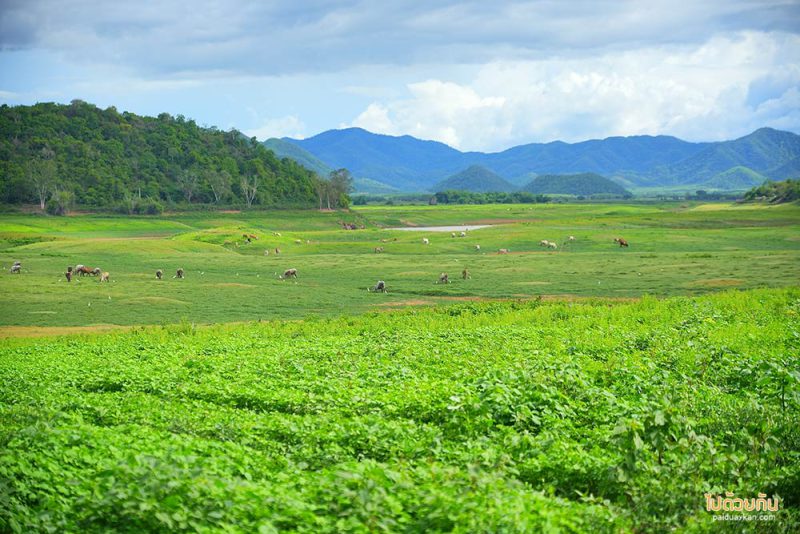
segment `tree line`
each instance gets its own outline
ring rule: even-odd
[[[180,115],[161,114],[157,117],[146,117],[127,112],[119,113],[113,106],[103,110],[79,99],[67,105],[43,103],[32,106],[0,106],[0,202],[11,204],[34,203],[54,214],[64,213],[74,206],[116,210],[128,213],[159,213],[165,206],[181,208],[199,204],[223,207],[258,207],[339,208],[348,206],[353,179],[347,169],[337,169],[326,180],[288,158],[280,158],[253,138],[249,138],[234,129],[226,131],[200,126]]]

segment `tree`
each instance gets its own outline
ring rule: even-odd
[[[315,175],[313,185],[319,201],[319,210],[322,211],[323,207],[323,199],[327,196],[329,192],[330,186],[329,182]],[[328,199],[328,201],[329,210],[330,208]]]
[[[27,165],[27,172],[30,182],[34,187],[39,199],[40,209],[45,209],[47,199],[56,183],[57,173],[56,164],[52,157],[52,150],[44,149],[41,157],[29,161]]]
[[[184,195],[184,197],[188,203],[191,203],[193,197],[198,190],[199,182],[197,173],[191,170],[185,170],[180,173],[178,177],[177,185]]]
[[[219,203],[223,198],[230,194],[231,188],[231,175],[226,171],[208,170],[205,174],[205,178],[214,196],[215,203]]]
[[[330,210],[330,198],[333,197],[335,206],[347,208],[349,204],[349,198],[348,194],[353,190],[353,179],[351,174],[346,168],[342,168],[333,171],[330,173],[328,197],[328,206]]]
[[[245,198],[246,204],[248,208],[252,206],[253,202],[257,195],[259,184],[259,176],[254,174],[250,176],[244,175],[241,177],[240,184],[242,192]]]

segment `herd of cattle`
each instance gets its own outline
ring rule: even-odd
[[[100,277],[100,282],[110,282],[110,273],[103,270],[99,267],[89,267],[79,263],[76,267],[68,266],[64,274],[67,282],[71,282],[73,276],[77,275],[82,277],[87,275]],[[388,291],[385,281],[380,280],[367,291],[387,293]],[[284,271],[283,275],[279,276],[282,281],[290,278],[297,279],[299,271],[295,268],[291,268]],[[558,249],[558,243],[547,240],[541,240],[538,245],[552,249]],[[16,260],[10,269],[10,274],[21,274],[21,262]],[[436,284],[450,284],[449,274],[441,273]],[[621,247],[629,247],[628,241],[618,236],[613,241]],[[172,279],[185,279],[185,273],[183,268],[178,268]],[[156,280],[162,280],[164,275],[163,270],[159,269],[155,272]],[[465,267],[462,272],[462,279],[466,280],[472,277]],[[243,234],[248,243],[258,237],[252,234]],[[381,253],[385,251],[383,246],[374,247],[374,253]],[[502,248],[496,253],[501,254],[509,254],[511,249]],[[565,244],[575,242],[575,237],[570,235],[567,239]],[[423,238],[422,242],[425,246],[430,244],[429,238]],[[481,251],[480,244],[475,244],[475,251]],[[466,232],[459,232],[458,237],[466,237]],[[451,237],[456,238],[457,234],[451,232]],[[280,250],[276,248],[275,253],[280,255]],[[388,239],[383,239],[382,242],[387,243]],[[274,235],[281,236],[276,231]]]

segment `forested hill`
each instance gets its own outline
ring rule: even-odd
[[[39,203],[42,198],[64,198],[79,205],[108,208],[128,204],[134,213],[136,203],[215,203],[221,205],[314,206],[317,198],[314,190],[315,174],[289,158],[281,159],[259,143],[234,130],[227,132],[198,126],[194,121],[164,113],[156,117],[144,117],[110,108],[103,110],[82,101],[74,101],[69,105],[46,103],[29,106],[0,106],[0,201],[7,203]]]

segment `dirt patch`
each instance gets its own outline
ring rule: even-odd
[[[419,226],[419,225],[413,222],[406,220],[402,220],[401,218],[400,223],[403,225],[407,227],[415,227]]]
[[[139,297],[135,298],[127,299],[123,301],[124,303],[145,304],[173,304],[188,305],[189,303],[185,301],[170,298],[166,297],[152,296],[148,296],[144,297]]]
[[[8,326],[0,327],[0,338],[21,337],[40,337],[83,334],[96,334],[129,330],[137,327],[133,326],[127,326],[104,324],[90,326],[54,327],[18,326]]]
[[[719,279],[703,279],[694,281],[687,284],[690,287],[732,287],[742,285],[745,280],[737,279],[717,278]]]
[[[218,210],[217,213],[230,214],[237,214],[241,213],[241,210]]]

